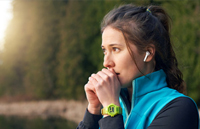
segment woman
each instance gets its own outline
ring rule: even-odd
[[[184,82],[182,79],[182,74],[178,67],[177,60],[171,44],[169,30],[169,18],[166,12],[162,8],[157,6],[141,7],[137,7],[133,5],[124,5],[112,10],[104,17],[102,24],[102,44],[101,46],[104,53],[104,69],[95,74],[92,74],[88,82],[85,86],[85,90],[88,102],[89,102],[83,121],[79,124],[78,129],[98,129],[99,127],[102,129],[151,129],[198,129],[198,111],[196,105],[192,99],[182,94],[184,91]]]

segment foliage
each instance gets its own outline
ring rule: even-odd
[[[104,0],[93,1],[69,0],[63,0],[59,1],[53,0],[37,1],[13,0],[13,18],[7,29],[5,46],[4,50],[0,54],[0,58],[3,62],[0,66],[0,96],[15,96],[19,95],[30,96],[36,99],[53,99],[57,98],[80,99],[84,99],[84,92],[83,88],[90,74],[102,69],[103,54],[100,46],[101,40],[100,24],[103,17],[112,8],[121,4],[131,3],[131,2],[137,5],[146,5],[153,4],[160,5],[167,10],[167,11],[172,18],[172,27],[171,34],[180,67],[183,73],[185,82],[186,82],[189,96],[191,96],[200,106],[200,80],[198,79],[200,71],[200,43],[200,32],[199,1],[191,1],[187,0],[179,1],[142,0],[131,1],[118,0],[114,1]]]
[[[49,118],[45,119],[37,118],[31,118],[29,119],[21,117],[16,117],[12,116],[8,117],[8,116],[6,117],[0,116],[0,127],[4,129],[72,129],[76,128],[77,124],[73,122],[69,121],[65,119],[59,118]]]
[[[183,76],[187,86],[187,91],[189,96],[192,97],[200,106],[200,81],[198,78],[200,75],[200,23],[200,19],[199,15],[200,11],[200,1],[193,1],[185,0],[181,2],[176,1],[167,3],[164,5],[168,12],[172,18],[172,31],[171,36],[174,43],[174,46],[181,71],[183,72]]]

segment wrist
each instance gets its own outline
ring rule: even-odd
[[[88,110],[91,114],[100,115],[101,115],[101,110],[102,106],[96,107],[91,106],[93,105],[88,104]]]
[[[115,105],[120,107],[120,105],[119,101],[114,101],[116,102],[112,102],[104,104],[103,107],[106,107],[112,103],[112,104],[116,104]]]

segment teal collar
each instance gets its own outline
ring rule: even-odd
[[[161,69],[162,70],[156,71],[154,72],[141,77],[139,77],[132,81],[133,92],[132,95],[132,100],[131,104],[128,100],[129,96],[128,97],[128,92],[127,88],[122,88],[120,93],[120,97],[123,101],[126,106],[128,113],[130,112],[131,108],[132,108],[139,102],[140,98],[146,94],[147,94],[154,91],[158,90],[162,88],[167,87],[166,76],[165,72]]]
[[[150,92],[155,91],[167,86],[166,77],[166,76],[165,72],[161,69],[162,70],[156,71],[154,72],[141,77],[137,78],[136,79],[132,81],[133,90],[133,94],[132,94],[134,98],[136,98],[144,95]]]
[[[156,71],[154,72],[141,77],[137,78],[134,80],[132,82],[133,91],[132,96],[131,108],[133,108],[140,100],[143,96],[147,94],[161,89],[165,87],[167,87],[166,76],[165,72],[161,69],[162,70]]]

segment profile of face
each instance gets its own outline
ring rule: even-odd
[[[125,40],[122,32],[109,26],[105,28],[102,34],[102,49],[104,52],[104,61],[103,63],[104,67],[110,68],[114,69],[114,70],[117,75],[122,87],[129,87],[132,81],[133,80],[138,77],[142,76],[142,73],[140,72],[141,70],[143,72],[145,72],[145,64],[143,61],[145,55],[143,54],[139,54],[137,47],[133,44],[130,44],[130,47],[134,55],[135,60],[140,70],[139,72],[139,70],[138,69],[129,52],[126,45],[126,41]]]

